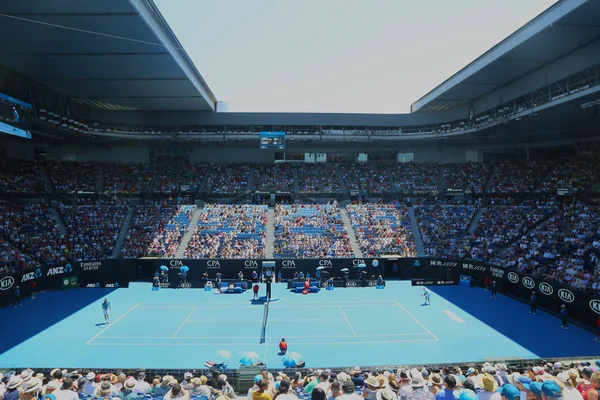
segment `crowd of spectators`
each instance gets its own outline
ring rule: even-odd
[[[42,165],[38,162],[34,161],[12,160],[0,159],[0,193],[20,194],[41,193],[46,193],[44,178],[42,171]]]
[[[103,163],[104,177],[104,191],[108,193],[129,194],[139,193],[148,190],[154,174],[153,170],[150,164],[122,163]]]
[[[279,164],[257,165],[255,168],[255,172],[253,181],[255,190],[271,190],[288,191],[290,192],[294,190],[294,166],[290,164],[277,163]]]
[[[355,164],[340,164],[343,180],[347,190],[352,190],[365,191],[371,194],[387,193],[391,192],[391,185],[388,173],[392,165],[384,163],[357,163]]]
[[[454,189],[463,190],[466,194],[477,193],[483,193],[486,187],[487,182],[491,175],[492,167],[487,163],[475,163],[469,162],[462,164],[443,164],[441,167],[446,189]]]
[[[467,205],[420,205],[415,207],[415,213],[418,223],[426,256],[447,257],[464,257],[470,249],[467,242],[468,229],[478,208],[476,205],[469,204]]]
[[[600,208],[577,203],[572,205],[565,206],[536,227],[524,233],[519,239],[490,261],[495,264],[510,267],[514,267],[523,272],[534,275],[541,276],[548,280],[568,285],[583,290],[589,290],[600,294],[600,266],[598,257],[600,253]]]
[[[514,242],[554,213],[557,209],[554,205],[541,203],[534,206],[524,205],[507,206],[499,205],[493,205],[486,207],[479,219],[476,230],[470,237],[470,258],[476,260],[487,261],[496,257],[500,251]]]
[[[346,229],[343,222],[339,206],[335,201],[330,204],[324,205],[276,205],[275,210],[275,258],[310,258],[333,257],[349,257],[354,256]]]
[[[173,219],[178,212],[178,207],[166,201],[156,202],[157,203],[147,202],[142,205],[137,206],[135,215],[133,216],[129,230],[125,238],[121,251],[121,257],[126,258],[137,258],[147,256],[164,256],[157,249],[153,247],[156,236],[164,232],[166,224]]]
[[[540,184],[537,191],[540,192],[556,193],[557,189],[575,189],[581,191],[587,190],[597,181],[599,164],[590,158],[578,158],[576,159],[567,159],[555,164],[546,178]]]
[[[220,195],[225,195],[238,194],[249,189],[248,185],[250,180],[251,168],[249,164],[231,164],[225,165],[214,165],[209,175],[207,188],[209,193]]]
[[[251,258],[260,259],[265,258],[265,243],[268,207],[260,205],[224,205],[212,204],[204,207],[200,212],[200,217],[194,229],[191,240],[187,247],[185,254],[186,258]]]
[[[317,193],[332,193],[334,194],[342,192],[342,188],[338,177],[337,164],[311,163],[313,164],[299,165],[297,169],[299,190],[302,193],[316,194]]]
[[[147,250],[149,256],[170,258],[174,257],[180,245],[185,233],[189,228],[190,223],[197,208],[195,205],[179,205],[172,208],[166,205],[161,207],[158,213],[159,221],[151,242]],[[152,213],[152,209],[148,212]]]
[[[542,362],[514,365],[485,363],[471,366],[372,368],[363,371],[359,367],[339,369],[334,372],[330,369],[320,369],[296,370],[290,377],[282,370],[276,376],[264,368],[254,377],[253,386],[245,394],[248,400],[295,400],[299,399],[322,400],[468,400],[570,400],[597,399],[600,388],[600,373],[597,361],[594,366],[589,362]],[[197,371],[187,372],[179,377],[168,375],[160,376],[147,371],[127,374],[121,371],[98,373],[89,370],[71,371],[56,369],[50,371],[49,376],[28,369],[21,372],[8,371],[6,375],[0,374],[0,400],[27,399],[59,400],[66,399],[139,400],[143,398],[170,400],[180,399],[233,400],[237,394],[228,376],[218,371],[205,374]]]
[[[424,194],[437,193],[439,189],[440,173],[440,166],[436,163],[422,163],[418,164],[413,162],[396,163],[391,169],[390,167],[390,173],[392,177],[394,192],[410,194]]]
[[[101,163],[66,161],[48,161],[47,164],[54,187],[57,193],[75,193],[79,192],[94,193],[98,191]]]
[[[494,174],[490,189],[490,193],[532,193],[537,192],[538,186],[542,183],[548,174],[552,165],[552,162],[536,161],[531,160],[527,161],[519,161],[501,162],[497,164],[497,172]]]
[[[28,203],[21,205],[8,204],[0,206],[0,235],[18,249],[21,256],[37,262],[55,263],[69,259],[68,236],[62,235],[47,204],[43,203]],[[32,265],[24,265],[30,267]]]
[[[400,257],[416,257],[416,250],[408,215],[407,207],[394,204],[358,204],[347,206],[347,210],[363,254],[369,257],[378,257],[382,255],[397,255]]]
[[[127,202],[117,201],[97,201],[95,202],[88,202],[84,205],[61,203],[59,207],[60,213],[69,233],[67,248],[69,260],[90,260],[101,259],[111,256],[128,210]]]
[[[206,164],[169,163],[161,164],[157,167],[156,179],[153,190],[155,193],[170,194],[176,194],[182,191],[182,187],[186,186],[190,189],[186,192],[196,192],[203,180],[206,174],[208,169]]]

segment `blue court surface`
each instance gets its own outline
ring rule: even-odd
[[[252,293],[220,295],[198,289],[164,289],[152,293],[149,284],[133,284],[127,289],[81,289],[41,293],[35,300],[26,299],[22,307],[0,309],[0,319],[4,322],[0,343],[0,368],[30,367],[35,368],[72,367],[112,368],[202,368],[205,361],[218,361],[217,352],[227,349],[232,355],[226,365],[237,369],[242,352],[255,351],[269,368],[283,368],[282,357],[278,355],[278,344],[282,337],[286,337],[290,352],[299,352],[308,367],[330,367],[450,363],[488,360],[592,356],[600,352],[592,333],[574,326],[563,331],[557,318],[539,311],[535,317],[528,313],[528,306],[504,296],[493,299],[482,288],[454,287],[432,287],[431,306],[423,306],[422,288],[410,286],[410,282],[389,282],[384,291],[373,288],[343,288],[306,295],[292,293],[282,284],[273,285],[273,296],[279,299],[270,303],[265,344],[259,344],[264,306],[251,304]],[[112,304],[112,324],[104,325],[100,303],[106,295]]]

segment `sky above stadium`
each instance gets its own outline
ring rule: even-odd
[[[554,0],[277,0],[154,0],[162,13],[217,98],[228,102],[230,112],[332,112],[357,113],[407,113],[412,103],[553,4]]]

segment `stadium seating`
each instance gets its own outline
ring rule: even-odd
[[[237,206],[223,205],[207,205],[201,210],[200,217],[194,229],[194,233],[185,253],[187,258],[254,258],[258,259],[265,258],[265,237],[267,218],[267,207],[259,205],[241,205]]]
[[[254,186],[254,190],[273,190],[286,191],[290,192],[294,190],[294,179],[293,166],[289,164],[277,164],[273,165],[260,165],[255,167]]]
[[[464,257],[467,253],[468,247],[465,242],[467,231],[477,209],[475,205],[420,205],[415,208],[415,214],[418,220],[426,256],[451,257]]]
[[[399,163],[390,168],[390,173],[392,177],[394,192],[410,194],[420,194],[437,193],[439,189],[440,175],[441,173],[439,164],[433,163],[428,163],[418,164],[411,162]]]
[[[151,182],[153,175],[153,171],[150,165],[146,164],[122,163],[106,163],[103,165],[104,171],[104,191],[108,193],[131,194],[143,191],[147,191]]]
[[[323,205],[277,205],[275,209],[275,258],[291,258],[348,257],[352,255],[351,247],[346,230],[343,224],[338,203],[334,202],[333,204]]]
[[[230,165],[216,165],[212,167],[208,180],[208,193],[219,195],[236,195],[249,189],[248,186],[251,170],[250,164],[232,164]]]
[[[128,207],[126,203],[118,201],[105,202],[101,201],[95,202],[82,202],[78,204],[60,203],[60,212],[69,232],[67,247],[68,251],[68,260],[89,260],[102,259],[111,256],[127,212]]]
[[[298,165],[298,177],[299,191],[302,193],[308,193],[312,194],[319,193],[341,193],[342,189],[337,174],[337,164],[318,164],[302,165]]]
[[[98,192],[101,163],[65,161],[48,161],[49,172],[53,182],[54,188],[57,193],[76,193],[80,192],[89,193],[94,193]]]
[[[416,251],[406,207],[393,204],[366,204],[362,205],[350,205],[347,207],[348,213],[361,248],[364,254],[370,257],[377,257],[382,254],[397,255],[401,257],[412,257],[416,256]]]
[[[208,166],[203,164],[171,163],[173,164],[162,164],[157,167],[157,173],[156,180],[153,191],[156,193],[167,194],[177,194],[180,190],[182,186],[189,186],[190,190],[187,192],[195,193],[199,187],[208,171]]]
[[[340,165],[345,186],[349,190],[363,190],[370,194],[385,193],[391,192],[392,186],[387,172],[390,169],[391,165],[383,163],[369,164],[365,163],[361,164],[356,164]]]
[[[164,223],[161,221],[148,250],[151,255],[162,257],[174,257],[181,243],[183,236],[188,228],[193,215],[197,207],[194,205],[178,205],[175,211],[167,209],[165,214],[171,216],[169,219],[164,219]]]
[[[23,194],[42,193],[46,192],[41,163],[33,161],[15,160],[10,160],[0,159],[0,192],[11,194]]]

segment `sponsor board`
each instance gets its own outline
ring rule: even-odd
[[[600,300],[596,299],[593,299],[589,301],[589,306],[592,311],[598,314],[600,314]]]
[[[522,280],[522,285],[528,289],[532,289],[535,288],[536,285],[534,280],[530,277],[524,277]]]
[[[424,279],[414,279],[410,282],[412,286],[439,286],[456,285],[460,284],[458,280],[444,280]]]
[[[102,261],[91,261],[89,262],[82,262],[81,261],[80,266],[83,271],[94,271],[99,270],[102,265]]]
[[[567,303],[571,303],[575,301],[575,295],[571,291],[567,289],[561,288],[558,292],[558,296],[560,300]]]
[[[554,291],[553,286],[546,282],[541,282],[538,286],[539,291],[543,294],[548,296],[553,294]]]
[[[15,280],[12,276],[6,276],[1,279],[0,280],[0,290],[5,291],[3,290],[8,290],[14,286]]]
[[[514,272],[509,272],[507,276],[508,280],[513,283],[515,283],[515,284],[519,282],[520,278],[518,274]]]

